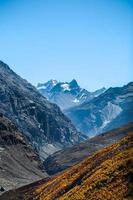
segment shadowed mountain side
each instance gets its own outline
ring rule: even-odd
[[[55,153],[47,158],[44,162],[44,167],[48,174],[52,175],[57,173],[74,165],[78,163],[84,159],[85,158],[91,155],[98,150],[101,149],[106,146],[116,142],[128,134],[128,133],[133,131],[133,123],[130,123],[126,125],[121,127],[122,128],[115,129],[111,131],[101,134],[85,141],[86,142],[83,142],[70,148],[65,149]]]
[[[11,123],[11,121],[6,118],[1,114],[0,117],[0,187],[4,187],[4,190],[8,190],[14,188],[27,184],[40,179],[47,176],[46,172],[43,171],[43,168],[40,160],[37,154],[36,153],[28,143],[24,137],[19,131],[15,125]]]
[[[19,199],[28,200],[34,199],[39,200],[88,200],[104,200],[102,199],[111,200],[128,200],[133,198],[132,186],[133,184],[133,130],[129,135],[117,143],[98,151],[80,163],[65,171],[47,180],[47,179],[42,180],[42,182],[37,182],[32,185],[21,188],[14,191],[10,191],[6,193],[2,196],[1,200],[21,200]]]
[[[37,149],[41,158],[44,159],[49,155],[58,150],[65,147],[70,146],[81,141],[85,139],[85,138],[82,134],[78,132],[69,119],[63,114],[58,106],[47,101],[37,90],[37,89],[25,80],[23,79],[11,70],[8,65],[0,61],[0,112],[2,113],[14,122],[17,126],[27,138],[29,142],[33,147]]]

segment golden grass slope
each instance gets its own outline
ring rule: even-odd
[[[126,137],[119,142],[103,149],[97,152],[93,156],[89,157],[82,162],[67,170],[49,179],[45,179],[41,182],[36,183],[32,185],[18,189],[19,190],[9,192],[2,196],[2,200],[8,199],[19,200],[17,199],[29,200],[33,199],[34,200],[91,200],[129,200],[133,199],[133,132],[130,132],[127,137]]]

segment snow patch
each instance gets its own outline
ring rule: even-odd
[[[100,128],[103,129],[110,121],[111,120],[105,120]]]
[[[70,91],[70,89],[69,84],[65,83],[60,86],[62,87],[64,91]]]
[[[122,108],[121,107],[110,102],[108,102],[107,107],[106,105],[102,111],[103,123],[101,127],[102,128],[103,128],[110,122],[114,119],[122,112]]]
[[[55,80],[51,80],[51,81],[54,87],[58,82]]]
[[[38,86],[38,89],[46,89],[46,86],[42,85],[43,86]]]
[[[73,101],[74,103],[78,103],[81,102],[77,99],[74,99]]]

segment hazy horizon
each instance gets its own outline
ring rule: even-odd
[[[70,1],[53,0],[49,1],[45,0],[35,1],[0,0],[0,42],[1,46],[0,51],[0,60],[6,63],[18,74],[36,86],[37,84],[46,82],[51,79],[55,79],[62,82],[69,82],[73,79],[76,79],[80,86],[91,91],[104,87],[108,88],[111,87],[122,86],[133,80],[132,79],[132,59],[131,55],[132,49],[132,35],[133,1],[129,0],[113,0],[109,1],[103,0],[98,1],[84,0]]]

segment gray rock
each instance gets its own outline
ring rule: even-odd
[[[54,104],[50,103],[38,92],[36,88],[26,81],[19,76],[10,69],[9,66],[2,62],[0,62],[0,112],[6,116],[13,121],[26,137],[29,142],[39,153],[42,159],[46,158],[50,154],[64,147],[72,145],[81,141],[86,137],[79,132],[78,132],[69,119],[63,114],[58,106]]]
[[[90,137],[112,129],[115,128],[119,127],[129,122],[133,121],[133,82],[132,82],[122,87],[120,87],[110,88],[104,92],[104,93],[88,102],[84,103],[81,105],[65,110],[65,114],[70,118],[78,130],[82,132]]]
[[[28,142],[24,136],[19,131],[15,125],[8,119],[3,116],[1,117],[0,115],[0,187],[0,192],[4,192],[6,189],[6,191],[10,189],[16,188],[21,186],[41,179],[49,175],[44,171],[43,166],[39,157],[37,153],[28,143]]]

